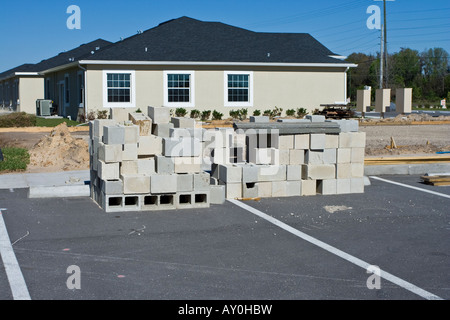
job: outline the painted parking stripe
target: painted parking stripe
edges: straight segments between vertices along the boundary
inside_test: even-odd
[[[2,211],[0,209],[0,253],[1,257],[6,273],[14,300],[31,300],[25,281],[16,257],[11,244],[10,240],[3,217]]]
[[[302,239],[327,251],[362,268],[367,270],[370,264],[321,241],[298,230],[260,211],[237,200],[227,200],[230,202],[242,208],[279,227]],[[380,277],[428,300],[443,300],[443,299],[431,293],[395,276],[380,269]]]
[[[437,192],[430,190],[424,189],[417,187],[401,183],[389,180],[388,180],[374,176],[370,176],[369,178],[396,185],[412,189],[414,190],[423,192],[435,195],[446,198],[450,199],[450,195],[445,194]]]

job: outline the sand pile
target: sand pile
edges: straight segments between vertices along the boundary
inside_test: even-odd
[[[77,139],[73,138],[65,122],[52,129],[50,135],[42,138],[30,151],[30,162],[29,169],[33,170],[33,168],[46,168],[50,171],[59,171],[84,170],[89,169],[89,151],[88,143],[82,139]]]

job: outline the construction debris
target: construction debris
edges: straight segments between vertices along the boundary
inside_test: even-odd
[[[436,186],[450,186],[450,175],[446,175],[432,176],[424,175],[426,176],[422,176],[421,179],[425,184]]]

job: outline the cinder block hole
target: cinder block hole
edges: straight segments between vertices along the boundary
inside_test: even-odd
[[[179,198],[179,204],[191,204],[191,195],[180,195]]]
[[[256,184],[257,183],[246,183],[246,187],[247,189],[251,189],[255,188]]]
[[[138,197],[134,196],[130,197],[125,197],[125,206],[137,206],[138,204]]]
[[[157,198],[158,200],[157,196],[145,196],[144,199],[144,205],[148,206],[152,205],[156,205],[157,203]]]
[[[205,194],[196,194],[195,197],[195,203],[207,203],[207,195]]]
[[[317,180],[316,183],[316,194],[322,194],[323,185],[323,181],[321,180]]]
[[[163,205],[173,205],[173,200],[174,200],[172,195],[164,195],[160,197],[160,204]]]
[[[108,205],[111,207],[117,207],[122,206],[122,197],[110,197],[108,200]]]

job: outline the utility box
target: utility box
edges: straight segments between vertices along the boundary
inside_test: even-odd
[[[388,110],[386,109],[390,107],[391,89],[377,89],[376,92],[376,112],[384,113]]]
[[[396,111],[401,114],[410,113],[412,112],[412,88],[400,88],[396,90]]]
[[[36,115],[39,116],[51,116],[52,105],[53,101],[49,100],[39,99],[36,102]]]
[[[371,101],[371,90],[369,89],[365,89],[363,90],[358,90],[357,93],[357,108],[356,110],[360,112],[366,112],[370,111]]]

